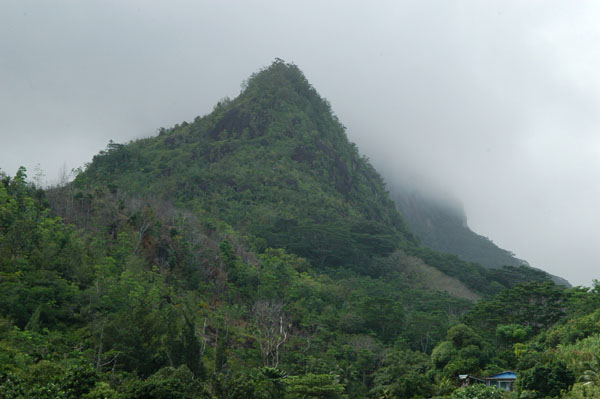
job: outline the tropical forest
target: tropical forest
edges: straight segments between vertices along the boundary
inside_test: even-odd
[[[248,77],[238,97],[221,99],[210,113],[126,143],[111,142],[74,173],[73,179],[49,186],[39,185],[34,172],[21,167],[15,175],[0,173],[0,397],[6,399],[212,399],[573,398],[600,398],[600,285],[571,287],[565,280],[532,267],[464,227],[460,217],[412,195],[391,195],[382,175],[347,137],[344,126],[297,65],[277,60]],[[490,385],[488,377],[508,372],[518,376],[511,387]],[[435,217],[439,224],[425,222]]]

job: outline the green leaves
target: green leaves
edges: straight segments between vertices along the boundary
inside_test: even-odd
[[[286,399],[307,399],[311,398],[336,399],[346,398],[344,386],[337,381],[336,377],[332,375],[314,374],[309,373],[305,375],[289,377],[286,381],[287,389]]]
[[[535,333],[551,326],[564,316],[565,308],[566,291],[550,282],[532,283],[521,284],[502,292],[491,300],[479,302],[469,313],[466,317],[467,323],[480,329],[491,335],[495,334],[497,326],[507,324],[518,324],[530,328]]]
[[[186,366],[181,366],[177,368],[168,367],[163,368],[145,380],[132,381],[128,383],[124,393],[120,397],[124,399],[204,399],[209,397],[206,391],[199,380],[195,379],[193,375]]]
[[[453,392],[451,398],[454,399],[503,399],[504,397],[503,391],[495,387],[490,387],[483,384],[475,384],[465,388],[461,388]]]
[[[430,372],[431,364],[429,357],[423,353],[406,350],[393,349],[386,354],[383,365],[375,374],[373,392],[375,397],[380,397],[387,393],[392,397],[404,398],[419,397],[430,397],[434,392],[434,385],[433,376]]]
[[[569,370],[563,362],[555,361],[548,364],[538,365],[521,373],[519,377],[518,382],[520,389],[525,390],[536,391],[539,397],[558,397],[562,391],[566,391],[572,386],[575,381],[575,376],[573,372]]]

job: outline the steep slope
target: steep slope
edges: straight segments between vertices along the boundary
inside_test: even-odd
[[[347,139],[343,127],[332,113],[329,104],[321,98],[296,66],[277,60],[268,68],[252,76],[240,96],[233,100],[222,100],[209,115],[161,132],[158,137],[137,141],[125,146],[112,143],[107,150],[96,156],[85,172],[75,182],[80,186],[90,182],[102,182],[135,194],[151,195],[170,199],[188,207],[201,208],[256,238],[256,247],[284,247],[320,265],[365,264],[370,257],[390,254],[401,242],[414,241],[385,189],[382,178]]]
[[[454,199],[433,194],[425,194],[420,190],[403,187],[394,187],[394,200],[405,221],[411,230],[421,241],[425,245],[435,250],[456,255],[465,261],[478,263],[488,268],[501,268],[505,266],[530,267],[528,262],[518,258],[511,252],[499,247],[489,239],[474,232],[469,228],[464,210],[461,203]],[[569,286],[569,282],[561,277],[550,275],[553,281],[558,284]]]
[[[465,260],[478,263],[486,267],[497,268],[507,265],[514,266],[528,265],[526,261],[517,258],[510,252],[499,247],[487,238],[479,235],[472,231],[467,224],[467,219],[461,204],[457,201],[425,194],[414,189],[398,189],[394,194],[394,199],[408,226],[421,240],[423,244],[439,251],[455,254]]]

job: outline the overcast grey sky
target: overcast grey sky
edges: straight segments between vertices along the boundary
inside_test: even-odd
[[[571,283],[588,285],[600,275],[600,111],[600,3],[555,1],[293,1],[54,1],[3,0],[0,9],[0,169],[12,175],[20,164],[31,170],[40,162],[50,183],[56,181],[63,164],[69,169],[84,165],[111,140],[122,142],[155,134],[156,130],[208,113],[222,96],[236,97],[244,79],[277,57],[296,63],[319,92],[330,101],[350,137],[390,181],[424,182],[451,192],[463,201],[471,228],[536,266],[568,279]]]

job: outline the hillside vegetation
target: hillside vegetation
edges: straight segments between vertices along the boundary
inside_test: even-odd
[[[575,350],[594,347],[599,331],[596,314],[598,290],[557,288],[543,272],[523,267],[487,268],[424,247],[407,228],[386,191],[381,177],[345,136],[344,129],[296,66],[278,61],[251,77],[237,99],[221,101],[210,115],[159,132],[158,136],[124,144],[110,143],[70,184],[44,191],[29,183],[23,167],[14,177],[0,176],[0,396],[8,398],[363,398],[464,397],[469,393],[458,388],[458,373],[484,374],[506,369],[517,369],[524,377],[519,389],[531,397],[560,396],[590,369],[574,360]],[[569,396],[597,388],[576,384]],[[550,380],[539,377],[549,370],[554,377]]]
[[[277,61],[266,70],[250,77],[242,94],[234,100],[222,100],[211,114],[168,130],[162,130],[158,137],[123,145],[111,144],[105,153],[98,154],[75,183],[79,186],[102,183],[134,194],[168,199],[181,206],[202,210],[232,225],[237,229],[260,239],[253,243],[260,249],[267,247],[284,247],[318,265],[355,265],[361,269],[372,257],[390,254],[403,242],[414,241],[384,188],[382,178],[346,138],[344,128],[332,114],[329,104],[319,96],[296,66]]]

